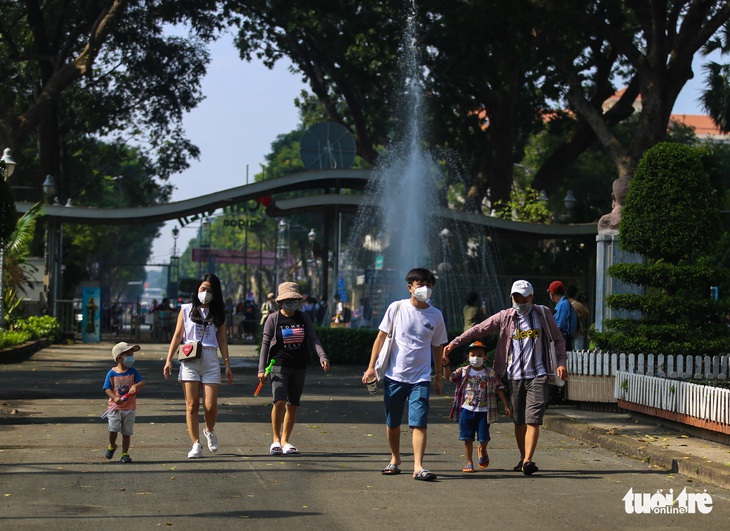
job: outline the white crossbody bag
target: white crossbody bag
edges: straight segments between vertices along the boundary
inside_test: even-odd
[[[374,368],[376,373],[377,380],[380,381],[385,377],[385,372],[389,364],[390,357],[395,339],[394,335],[395,331],[395,320],[400,308],[402,302],[399,302],[396,307],[390,323],[387,335],[376,360]]]

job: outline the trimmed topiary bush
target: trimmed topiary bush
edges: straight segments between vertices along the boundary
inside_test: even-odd
[[[624,250],[643,254],[652,259],[665,261],[677,265],[681,260],[694,258],[710,247],[721,232],[720,219],[715,190],[711,187],[696,149],[680,144],[660,143],[647,151],[639,162],[622,210],[619,235],[619,243]]]
[[[607,351],[666,354],[718,354],[730,350],[730,329],[722,322],[728,307],[727,303],[710,300],[710,287],[727,281],[729,270],[721,266],[698,265],[698,259],[705,255],[721,232],[721,226],[715,191],[706,177],[697,150],[681,144],[660,143],[647,151],[639,162],[625,201],[619,228],[619,243],[623,250],[643,254],[648,264],[615,264],[609,268],[608,274],[627,283],[646,287],[646,295],[620,294],[607,297],[606,302],[613,310],[640,312],[642,319],[608,319],[604,321],[604,331],[595,333],[593,337],[597,347]]]

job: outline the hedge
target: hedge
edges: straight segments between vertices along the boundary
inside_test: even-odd
[[[360,365],[366,368],[369,361],[373,345],[378,333],[378,329],[317,327],[316,332],[331,363],[339,365]],[[487,347],[488,354],[487,362],[490,367],[493,359],[493,352],[496,348],[497,336],[493,335],[481,339]],[[465,351],[462,347],[451,354],[450,359],[452,366],[461,365],[465,358]],[[449,341],[462,333],[461,331],[448,331]]]

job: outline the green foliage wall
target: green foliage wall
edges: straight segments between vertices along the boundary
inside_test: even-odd
[[[679,144],[661,143],[647,151],[638,166],[623,208],[619,234],[619,243],[623,249],[644,254],[648,264],[615,264],[608,269],[610,275],[627,283],[646,287],[646,294],[617,294],[607,297],[607,305],[615,311],[640,312],[641,319],[615,318],[604,321],[604,331],[595,333],[594,339],[598,348],[616,352],[671,354],[717,354],[730,350],[730,330],[722,320],[730,305],[726,302],[710,300],[710,286],[727,282],[729,270],[721,264],[710,264],[701,257],[708,255],[721,231],[716,194],[705,173],[697,150]]]
[[[378,329],[330,328],[323,328],[317,327],[316,332],[320,341],[332,364],[362,365],[364,370],[368,365],[373,345],[378,333]],[[465,358],[464,349],[458,349],[451,354],[450,359],[452,366],[460,366]],[[486,346],[488,351],[493,351],[496,347],[498,336],[494,335],[482,339]],[[450,340],[460,335],[461,331],[451,331],[447,334]],[[490,367],[494,356],[490,354],[488,358]]]

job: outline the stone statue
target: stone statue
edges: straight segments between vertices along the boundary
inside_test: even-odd
[[[612,188],[612,211],[599,219],[598,224],[598,233],[617,233],[621,217],[621,212],[624,200],[628,191],[630,179],[622,177],[613,181]]]

